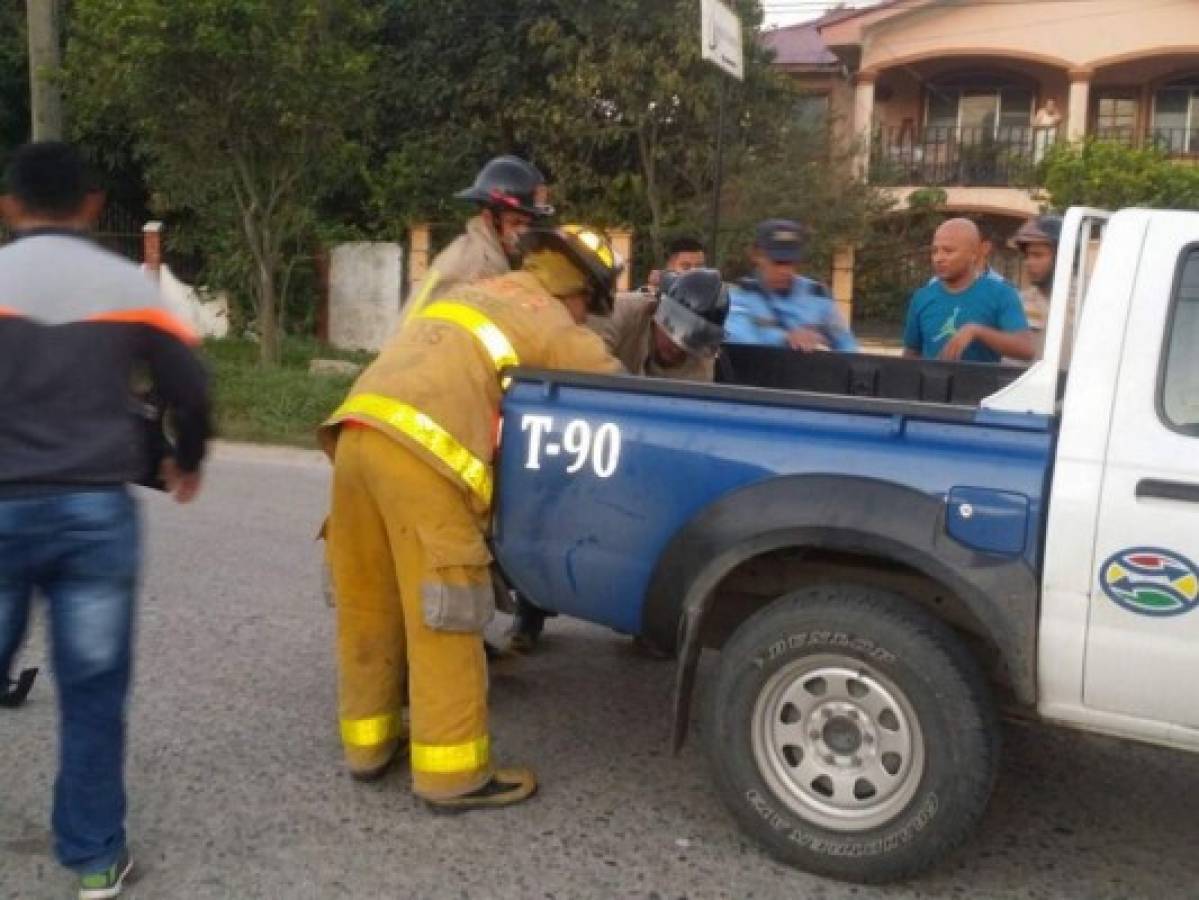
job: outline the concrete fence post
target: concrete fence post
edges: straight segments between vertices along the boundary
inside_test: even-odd
[[[832,294],[846,323],[850,323],[852,319],[852,304],[855,258],[855,249],[853,245],[842,245],[835,249],[833,258],[832,279]]]
[[[431,229],[429,223],[416,223],[409,227],[408,276],[406,282],[405,300],[412,295],[415,288],[428,272],[432,260],[431,241]]]
[[[157,278],[162,265],[162,239],[163,223],[159,221],[149,221],[143,225],[143,264],[146,270]]]
[[[634,235],[632,230],[623,228],[615,228],[608,231],[608,235],[613,247],[625,261],[625,266],[618,280],[617,288],[621,291],[631,291],[632,252]]]

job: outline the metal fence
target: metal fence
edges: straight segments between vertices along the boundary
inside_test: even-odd
[[[1121,144],[1128,147],[1156,147],[1172,158],[1199,162],[1199,127],[1185,128],[1154,128],[1144,132],[1128,127],[1098,129],[1096,135],[1099,139]]]
[[[143,223],[140,218],[121,207],[116,205],[108,205],[104,210],[92,236],[103,246],[138,263],[143,262]],[[0,244],[7,242],[11,236],[4,225],[0,223]]]
[[[902,127],[885,127],[875,133],[871,157],[871,181],[883,185],[964,186],[1027,186],[1032,184],[1036,167],[1048,151],[1062,136],[1060,127],[1011,126],[996,128],[927,127],[920,130]]]

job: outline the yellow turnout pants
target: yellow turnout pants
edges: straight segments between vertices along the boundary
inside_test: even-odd
[[[336,448],[328,546],[337,603],[340,720],[346,760],[352,770],[368,770],[385,762],[403,738],[400,712],[406,693],[410,703],[410,753],[414,791],[428,799],[443,799],[471,792],[487,782],[491,774],[487,710],[487,677],[481,623],[472,631],[433,630],[425,623],[429,602],[461,592],[490,595],[489,553],[483,538],[483,524],[471,510],[466,491],[430,467],[412,450],[372,428],[343,428]]]

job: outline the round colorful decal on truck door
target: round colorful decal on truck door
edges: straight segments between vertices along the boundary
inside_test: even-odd
[[[1111,556],[1102,566],[1099,573],[1100,583],[1105,594],[1119,605],[1134,613],[1151,616],[1171,616],[1186,613],[1199,606],[1199,569],[1185,557],[1165,549],[1141,547],[1124,550]]]

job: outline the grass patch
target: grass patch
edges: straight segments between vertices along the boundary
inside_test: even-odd
[[[225,439],[308,447],[316,447],[315,429],[344,400],[353,378],[309,375],[308,364],[314,358],[343,359],[365,364],[374,358],[372,354],[335,351],[308,339],[289,338],[284,341],[282,365],[276,368],[259,367],[257,344],[248,340],[232,339],[205,341],[203,351],[213,378],[216,425],[218,436]]]

